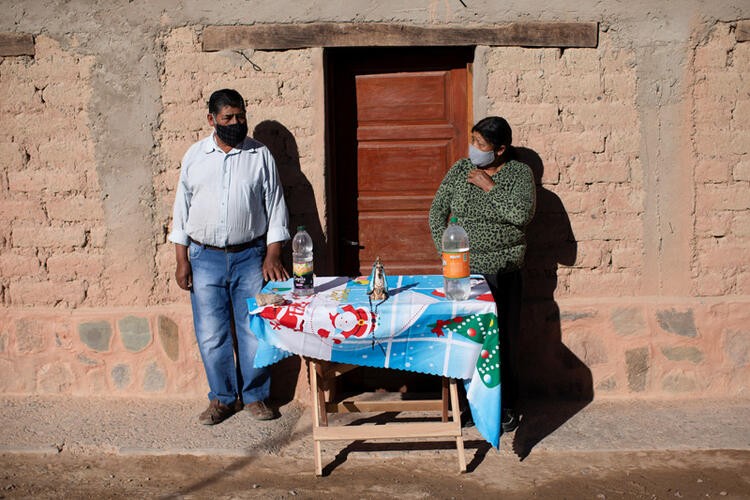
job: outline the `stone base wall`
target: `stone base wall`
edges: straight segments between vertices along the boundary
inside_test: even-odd
[[[0,334],[0,392],[16,394],[29,393],[60,393],[78,395],[118,395],[171,396],[203,394],[207,392],[204,372],[193,334],[190,307],[174,307],[151,310],[135,309],[105,310],[78,310],[63,314],[54,310],[3,310],[2,322],[5,326]]]
[[[711,299],[658,298],[654,297],[599,300],[565,299],[556,304],[552,302],[531,304],[526,309],[521,359],[524,378],[531,394],[587,398],[645,397],[654,398],[687,397],[750,397],[750,309],[750,297],[739,297],[731,300]]]
[[[529,302],[524,309],[524,330],[520,358],[528,394],[570,398],[665,397],[750,397],[750,297],[728,300],[701,300],[653,298],[646,301],[633,298],[598,300],[568,299],[556,302]],[[65,314],[54,311],[5,310],[0,318],[0,394],[40,394],[105,395],[136,397],[205,397],[208,390],[194,335],[189,307],[76,311]],[[296,362],[277,368],[274,393],[307,398],[307,374],[304,365]]]

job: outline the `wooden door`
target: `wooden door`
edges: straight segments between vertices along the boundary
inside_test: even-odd
[[[329,100],[335,101],[329,137],[333,153],[334,204],[336,208],[332,225],[338,229],[338,274],[368,274],[377,256],[384,262],[388,274],[431,274],[440,272],[440,261],[429,232],[428,213],[432,199],[445,173],[456,160],[466,155],[469,123],[468,69],[472,51],[464,48],[345,50],[335,53],[329,64],[329,77],[339,79],[329,84]]]

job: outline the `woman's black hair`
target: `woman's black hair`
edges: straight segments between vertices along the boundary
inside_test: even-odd
[[[494,150],[498,150],[501,146],[505,146],[508,153],[512,153],[512,131],[510,126],[504,118],[496,116],[488,116],[475,124],[471,131],[479,133],[488,143],[492,145]]]
[[[213,92],[211,95],[208,102],[208,108],[210,114],[217,115],[225,106],[236,107],[245,110],[245,102],[240,93],[233,89],[223,89]]]

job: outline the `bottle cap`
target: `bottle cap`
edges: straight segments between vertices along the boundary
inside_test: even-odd
[[[451,216],[450,219],[450,223],[455,223],[453,224],[457,223],[457,217],[455,216]]]
[[[298,225],[297,228],[298,231],[302,231],[306,229],[305,225]]]

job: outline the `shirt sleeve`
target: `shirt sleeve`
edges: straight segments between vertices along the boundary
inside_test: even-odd
[[[499,217],[505,221],[518,227],[523,227],[529,224],[533,218],[535,212],[536,202],[536,186],[531,168],[522,163],[516,163],[516,172],[515,181],[510,191],[493,188],[486,194],[490,197],[490,201],[497,211]]]
[[[266,240],[266,245],[276,242],[290,240],[290,235],[288,229],[288,212],[274,159],[268,148],[264,148],[264,156],[267,175],[267,183],[265,193],[265,207],[268,219],[268,226]]]
[[[448,218],[451,212],[451,203],[453,196],[457,166],[459,164],[455,164],[448,172],[443,179],[433,199],[429,213],[429,223],[431,234],[436,248],[439,254],[442,249],[442,236],[448,224]]]
[[[182,164],[173,207],[172,229],[168,237],[169,241],[185,246],[189,246],[189,237],[185,230],[190,207],[191,195],[187,182],[187,162],[188,154],[185,155]]]

